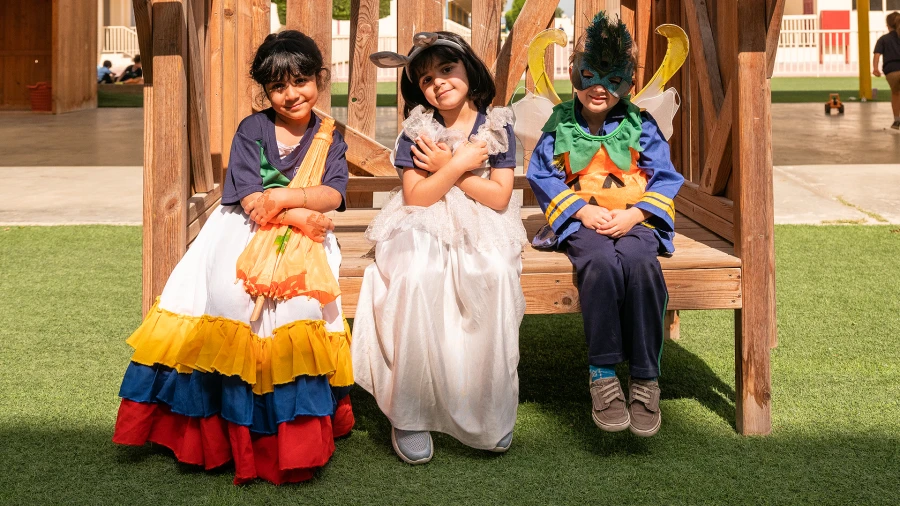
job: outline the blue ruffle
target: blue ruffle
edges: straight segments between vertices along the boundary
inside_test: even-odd
[[[228,422],[249,427],[252,432],[263,434],[276,434],[278,424],[292,420],[299,416],[332,416],[338,401],[349,392],[349,387],[331,389],[326,376],[299,376],[291,383],[274,386],[274,392],[262,395],[253,394],[251,386],[243,382],[239,377],[194,371],[189,374],[179,374],[175,370],[161,365],[147,366],[131,362],[126,370],[119,394],[122,398],[145,403],[165,403],[175,413],[191,417],[207,417],[217,413]]]

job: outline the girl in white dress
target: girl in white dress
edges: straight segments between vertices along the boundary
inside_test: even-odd
[[[375,53],[370,59],[381,67],[404,67],[401,89],[407,118],[395,148],[394,162],[402,179],[402,189],[386,204],[365,234],[375,245],[375,263],[366,268],[354,322],[352,350],[355,381],[372,394],[392,425],[392,444],[401,459],[411,464],[428,463],[434,452],[429,430],[447,433],[470,447],[502,452],[510,447],[518,402],[518,329],[526,307],[520,284],[522,246],[526,239],[521,222],[519,197],[512,198],[516,149],[509,109],[488,107],[496,94],[490,72],[463,39],[449,32],[418,33],[408,56],[387,52]]]

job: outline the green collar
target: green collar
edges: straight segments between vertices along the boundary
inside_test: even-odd
[[[628,108],[624,118],[612,133],[598,136],[589,134],[578,123],[575,114],[575,99],[555,105],[551,116],[542,129],[543,132],[555,132],[554,157],[568,152],[570,169],[573,174],[584,169],[599,150],[604,147],[609,157],[618,168],[627,174],[631,169],[632,156],[630,149],[640,152],[644,151],[639,142],[641,131],[640,109],[624,97],[623,100]]]

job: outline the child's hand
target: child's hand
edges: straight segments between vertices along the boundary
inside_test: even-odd
[[[488,152],[486,146],[486,142],[481,140],[475,141],[467,141],[460,145],[452,157],[467,171],[481,167],[488,158]]]
[[[434,173],[448,163],[452,157],[452,153],[449,147],[444,143],[434,143],[431,139],[426,136],[422,136],[416,141],[416,145],[411,148],[414,156],[413,161],[417,168],[424,170],[430,173]]]
[[[285,188],[266,189],[252,205],[252,209],[250,212],[250,218],[260,226],[264,226],[284,209]]]
[[[607,222],[612,218],[610,211],[606,208],[591,204],[587,204],[580,209],[575,213],[574,217],[582,222],[583,225],[592,230],[598,230],[601,225]]]
[[[332,220],[323,214],[312,210],[301,208],[295,208],[286,213],[284,222],[291,224],[300,229],[302,233],[314,241],[320,243],[324,241],[327,231],[334,230],[334,225]]]
[[[629,230],[649,217],[651,214],[636,207],[632,207],[626,210],[616,209],[609,212],[611,218],[596,229],[598,233],[609,236],[613,238],[619,238],[626,234]]]

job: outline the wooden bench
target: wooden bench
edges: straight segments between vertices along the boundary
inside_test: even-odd
[[[668,310],[697,309],[736,309],[741,307],[741,260],[735,256],[732,245],[683,215],[676,217],[676,252],[672,257],[660,259],[669,292]],[[527,314],[580,313],[572,266],[565,254],[558,252],[539,251],[527,245],[523,253],[522,289],[525,295]],[[372,246],[364,237],[364,231],[378,210],[372,209],[353,209],[345,212],[332,214],[336,227],[335,231],[342,250],[343,260],[340,271],[340,283],[343,294],[342,303],[346,316],[353,317],[364,270],[373,260],[368,254]],[[522,210],[523,223],[529,238],[547,221],[539,208],[527,207]]]

